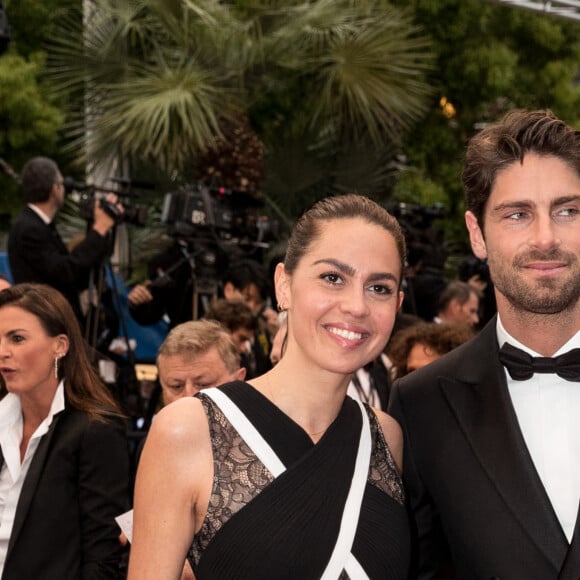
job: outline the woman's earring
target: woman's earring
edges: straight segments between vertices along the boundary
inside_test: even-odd
[[[54,359],[54,367],[55,379],[59,380],[58,379],[59,377],[58,375],[59,367],[58,363],[60,356],[56,355]]]

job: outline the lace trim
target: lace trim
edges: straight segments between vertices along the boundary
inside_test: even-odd
[[[403,483],[390,450],[384,436],[383,432],[378,423],[377,417],[373,411],[365,405],[369,416],[373,446],[369,470],[368,483],[376,487],[400,504],[404,506],[405,498]]]
[[[274,477],[256,457],[214,402],[201,394],[199,396],[208,418],[214,461],[214,474],[212,490],[206,516],[199,531],[195,536],[188,553],[189,562],[195,567],[199,561],[204,550],[223,525],[237,512],[261,492],[267,485],[273,481]],[[368,482],[402,505],[404,501],[403,485],[391,454],[374,412],[366,406],[369,417],[373,447],[369,471]]]

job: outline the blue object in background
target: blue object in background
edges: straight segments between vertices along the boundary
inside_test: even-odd
[[[121,312],[116,312],[124,322],[127,332],[127,338],[135,340],[137,344],[135,352],[135,358],[137,362],[142,361],[155,361],[158,349],[165,338],[169,330],[169,325],[164,321],[160,321],[152,325],[144,326],[140,325],[134,321],[130,314],[127,297],[129,290],[122,278],[116,273],[112,279],[110,268],[107,268],[106,275],[109,285],[118,292]],[[119,331],[121,335],[123,331],[122,321]]]
[[[11,274],[9,265],[8,256],[6,252],[0,252],[0,273],[4,275],[13,284],[13,278]]]
[[[129,314],[129,310],[127,298],[129,290],[122,278],[115,274],[114,279],[115,287],[119,295],[119,299],[121,311],[117,313],[123,320],[127,330],[128,339],[134,339],[137,344],[135,354],[136,361],[154,361],[159,347],[165,338],[168,332],[168,325],[165,321],[161,321],[155,324],[147,326],[142,326],[136,323]],[[0,252],[0,273],[6,276],[12,284],[14,281],[10,271],[8,256],[6,252]],[[109,268],[107,268],[107,278],[110,285],[113,281],[111,277]],[[122,332],[122,325],[119,331]]]

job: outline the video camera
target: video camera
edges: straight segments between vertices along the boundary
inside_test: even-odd
[[[146,205],[130,203],[130,197],[138,195],[131,191],[128,181],[115,178],[110,179],[124,186],[124,189],[117,190],[83,182],[74,181],[71,177],[66,177],[63,181],[66,193],[77,192],[78,196],[77,199],[79,216],[87,221],[93,220],[95,200],[98,200],[101,208],[118,224],[125,222],[126,223],[139,226],[145,226],[147,221],[148,209]],[[120,211],[118,207],[106,200],[106,193],[112,193],[118,196],[124,211]]]
[[[163,223],[172,226],[170,233],[182,237],[207,238],[209,234],[215,234],[220,239],[226,241],[235,239],[240,242],[249,242],[255,245],[264,245],[278,238],[278,222],[270,219],[259,211],[263,203],[251,195],[222,188],[211,188],[199,182],[191,186],[165,194],[161,218]]]
[[[445,218],[447,214],[445,206],[440,203],[436,203],[430,206],[424,206],[410,203],[400,202],[392,202],[385,205],[385,209],[395,216],[404,228],[413,228],[421,230],[429,228],[435,220]]]

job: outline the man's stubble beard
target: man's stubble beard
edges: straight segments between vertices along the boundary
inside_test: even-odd
[[[539,256],[537,251],[523,256],[516,256],[507,270],[503,264],[497,263],[489,256],[488,261],[491,277],[495,287],[508,301],[515,310],[524,313],[547,315],[559,314],[563,312],[573,310],[580,300],[580,271],[577,257],[573,254],[555,251]],[[540,261],[556,260],[566,262],[570,275],[564,280],[547,277],[531,282],[526,281],[521,274],[523,264],[533,261]]]

